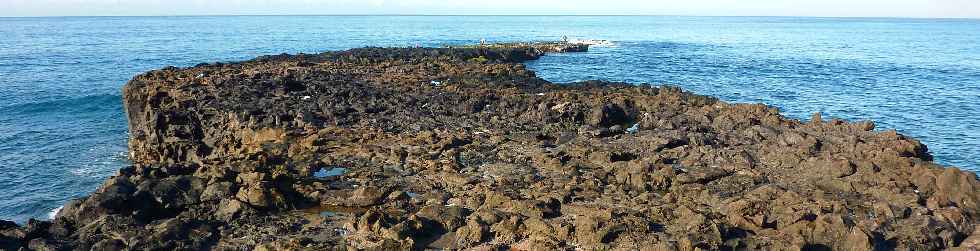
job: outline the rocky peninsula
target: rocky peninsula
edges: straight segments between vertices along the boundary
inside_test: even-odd
[[[777,109],[760,104],[732,104],[673,88],[592,81],[557,85],[537,77],[521,63],[551,52],[579,51],[584,48],[547,45],[510,44],[505,46],[450,48],[366,48],[316,54],[266,56],[245,62],[204,64],[187,68],[170,67],[135,76],[123,89],[130,130],[129,152],[133,165],[122,169],[89,196],[69,202],[52,221],[30,221],[24,226],[0,221],[0,250],[414,250],[423,249],[520,250],[907,250],[976,249],[980,243],[980,186],[976,174],[934,164],[924,144],[890,130],[876,130],[873,121],[851,122],[814,116],[808,122],[782,117]]]

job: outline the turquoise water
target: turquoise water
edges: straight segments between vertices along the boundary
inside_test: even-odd
[[[825,118],[874,119],[881,128],[892,128],[925,141],[938,162],[975,171],[980,167],[980,20],[794,18],[730,17],[535,17],[277,16],[235,16],[231,17],[104,17],[0,18],[0,219],[23,221],[30,217],[43,218],[66,200],[88,194],[117,169],[126,165],[126,123],[121,107],[120,87],[135,74],[169,65],[188,66],[203,62],[242,60],[265,54],[316,52],[366,46],[438,46],[446,44],[477,43],[482,37],[490,41],[554,40],[562,36],[615,40],[615,46],[594,48],[588,53],[554,55],[528,64],[544,78],[557,82],[594,79],[677,85],[701,94],[718,96],[731,102],[760,102],[778,107],[788,116],[807,119],[813,111],[823,112]]]

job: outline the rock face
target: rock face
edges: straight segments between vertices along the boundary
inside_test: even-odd
[[[933,164],[924,144],[891,131],[873,131],[874,123],[815,119],[807,123],[782,117],[776,109],[764,105],[730,104],[672,88],[600,82],[553,84],[541,79],[518,63],[539,57],[549,49],[507,45],[503,47],[444,49],[359,49],[315,55],[269,56],[234,64],[204,64],[186,69],[168,68],[139,75],[124,87],[125,107],[129,118],[131,167],[124,168],[89,197],[69,202],[52,222],[31,221],[24,227],[0,221],[0,249],[72,250],[242,250],[403,249],[552,250],[713,250],[720,249],[825,250],[934,250],[980,246],[978,180],[975,174]]]

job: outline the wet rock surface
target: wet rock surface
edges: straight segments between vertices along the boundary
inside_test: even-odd
[[[123,168],[89,197],[69,202],[52,222],[32,221],[23,226],[0,221],[0,249],[65,250],[329,250],[333,249],[400,250],[416,249],[533,250],[573,249],[594,250],[705,250],[730,249],[937,250],[980,246],[978,181],[976,174],[935,165],[923,144],[892,131],[873,131],[873,122],[824,121],[817,115],[807,123],[782,117],[775,108],[750,104],[730,104],[674,88],[601,82],[554,84],[538,78],[521,64],[554,49],[511,46],[481,48],[427,49],[368,48],[314,55],[278,55],[233,64],[204,64],[186,69],[168,68],[138,75],[124,88],[125,108],[129,118],[131,167]]]

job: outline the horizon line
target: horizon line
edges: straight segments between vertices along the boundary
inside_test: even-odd
[[[536,16],[547,17],[574,17],[578,16],[585,17],[740,17],[744,18],[757,17],[811,18],[843,18],[866,19],[935,19],[958,20],[980,20],[980,17],[939,17],[917,16],[822,16],[818,15],[808,16],[778,15],[683,15],[661,14],[172,14],[165,15],[48,15],[26,16],[0,16],[0,18],[56,18],[79,17],[261,17],[265,16],[272,17],[305,16],[313,17],[320,16],[327,17],[332,16],[345,17],[356,17],[385,16],[424,17],[428,16],[437,17],[462,17],[473,16],[478,17],[482,16],[489,17],[532,17]]]

